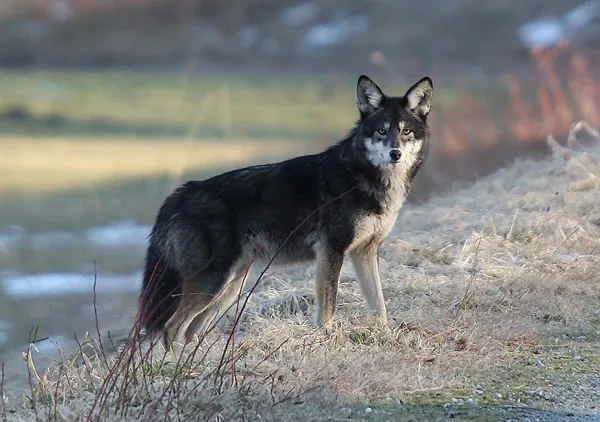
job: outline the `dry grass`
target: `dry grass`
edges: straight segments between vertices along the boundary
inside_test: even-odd
[[[379,327],[370,317],[354,283],[354,273],[347,264],[343,268],[339,307],[334,329],[328,334],[312,329],[314,298],[310,268],[267,273],[258,291],[251,297],[239,323],[223,320],[214,331],[180,355],[145,343],[140,348],[135,328],[120,354],[107,356],[100,341],[88,339],[74,358],[64,357],[60,365],[46,373],[36,372],[34,362],[28,362],[35,387],[25,401],[8,401],[8,420],[94,420],[257,419],[291,420],[342,416],[346,407],[362,403],[394,404],[398,400],[409,402],[440,393],[442,402],[455,395],[469,395],[473,389],[506,392],[536,384],[536,376],[525,380],[514,372],[520,360],[532,361],[532,353],[549,353],[546,362],[550,362],[552,349],[578,350],[598,342],[600,301],[600,206],[598,202],[600,147],[563,149],[541,163],[523,160],[476,183],[473,187],[434,199],[424,206],[406,206],[400,217],[397,230],[382,247],[380,261],[384,290],[392,322],[390,328]],[[596,390],[579,400],[569,400],[599,366],[590,354],[580,368],[584,381],[567,387],[571,394],[542,405],[579,411],[595,411]],[[568,372],[577,366],[570,362]]]

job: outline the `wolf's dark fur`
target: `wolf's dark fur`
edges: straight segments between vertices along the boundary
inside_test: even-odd
[[[317,286],[318,324],[327,324],[333,315],[339,272],[345,253],[350,253],[369,304],[385,318],[385,306],[382,299],[377,264],[378,247],[391,228],[412,181],[427,154],[428,129],[426,119],[431,100],[432,84],[428,77],[411,87],[405,97],[388,97],[367,77],[361,76],[358,83],[359,120],[346,139],[319,154],[303,156],[278,163],[238,169],[201,181],[191,181],[176,189],[165,201],[160,210],[150,237],[140,303],[142,323],[151,335],[166,329],[168,340],[172,340],[182,324],[187,323],[186,340],[195,332],[203,330],[217,311],[222,311],[237,297],[244,273],[254,258],[269,260],[292,231],[296,230],[279,251],[275,263],[311,262],[317,258]]]

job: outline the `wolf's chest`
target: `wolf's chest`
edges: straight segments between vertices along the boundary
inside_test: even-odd
[[[352,250],[374,240],[381,241],[390,233],[394,225],[398,215],[397,211],[390,210],[384,214],[365,214],[357,217],[354,227],[354,235],[349,250]]]
[[[351,250],[373,240],[381,241],[390,233],[396,221],[400,209],[406,197],[406,185],[401,174],[395,174],[391,179],[383,195],[379,195],[381,199],[379,205],[382,212],[365,212],[356,217],[354,224],[354,234],[350,249]]]

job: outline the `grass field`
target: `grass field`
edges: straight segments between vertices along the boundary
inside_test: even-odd
[[[0,109],[25,109],[38,124],[46,123],[67,131],[84,131],[89,128],[87,136],[95,132],[134,133],[146,135],[175,134],[208,135],[226,137],[307,137],[322,130],[346,130],[355,115],[354,81],[331,81],[278,79],[270,77],[241,78],[164,73],[120,72],[89,72],[43,71],[5,72],[0,73]]]

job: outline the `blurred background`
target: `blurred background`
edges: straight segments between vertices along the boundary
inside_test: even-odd
[[[306,1],[300,0],[0,0],[0,357],[35,340],[42,351],[53,351],[51,339],[61,344],[74,344],[85,330],[96,331],[96,314],[103,334],[110,330],[116,337],[127,335],[135,313],[146,239],[160,203],[173,187],[188,179],[198,179],[242,165],[272,161],[322,149],[343,137],[356,119],[355,82],[361,72],[369,75],[388,91],[398,95],[421,76],[430,75],[435,82],[431,157],[418,177],[411,199],[414,205],[496,170],[519,156],[541,157],[550,152],[545,139],[551,134],[563,144],[573,122],[583,119],[596,128],[600,123],[600,50],[600,0],[533,0],[516,2],[451,0]]]

